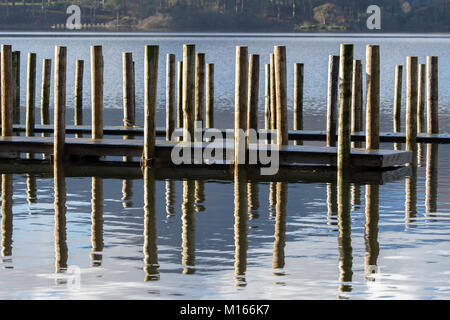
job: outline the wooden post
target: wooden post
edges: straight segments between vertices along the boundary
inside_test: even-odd
[[[337,111],[338,83],[339,67],[339,56],[329,56],[328,81],[327,111],[327,133],[326,131],[327,140],[326,144],[328,147],[332,147],[336,146],[336,133]]]
[[[135,122],[135,115],[133,91],[134,74],[133,69],[133,57],[131,52],[123,52],[122,56],[123,70],[123,110],[124,114],[123,121],[125,127],[132,127]]]
[[[91,46],[91,77],[92,99],[92,139],[103,139],[103,65],[102,46],[97,46]]]
[[[247,125],[247,129],[251,129],[258,130],[258,114],[259,92],[259,81],[260,59],[260,55],[250,54],[249,65],[248,95],[248,104]]]
[[[366,88],[367,92],[366,111],[366,149],[368,150],[379,149],[379,119],[380,97],[380,53],[378,45],[368,45],[366,49]]]
[[[78,126],[83,124],[83,84],[84,64],[84,60],[76,60],[75,91],[75,101],[74,124]],[[83,134],[76,134],[75,137],[77,138],[81,138]]]
[[[20,74],[21,76],[20,69],[20,51],[13,51],[12,54],[12,65],[13,87],[13,123],[15,124],[19,124],[20,122]]]
[[[417,130],[417,76],[418,58],[409,56],[407,58],[407,90],[406,113],[406,150],[410,150],[414,152],[412,163],[415,166],[417,162],[417,158],[415,152],[417,148],[416,144]]]
[[[175,109],[174,111],[175,105],[175,54],[167,54],[166,67],[166,140],[169,141],[171,140],[172,134],[175,129]]]
[[[28,56],[27,82],[27,93],[26,116],[26,136],[34,136],[35,120],[35,106],[36,84],[36,53],[29,53]]]
[[[432,134],[439,134],[439,124],[438,113],[439,115],[438,106],[439,89],[438,78],[438,56],[427,56],[427,94],[428,92],[427,101],[427,133],[431,135]]]
[[[184,45],[183,48],[183,101],[182,105],[183,109],[183,141],[193,141],[194,137],[194,118],[195,96],[195,45]]]
[[[271,111],[270,109],[271,123],[271,129],[275,131],[277,123],[276,118],[277,114],[276,113],[277,104],[276,99],[276,86],[275,65],[275,58],[274,53],[270,54],[270,105]]]
[[[149,161],[155,157],[155,141],[156,137],[155,126],[156,106],[157,90],[158,69],[159,53],[159,46],[155,46],[147,45],[145,48],[145,108],[144,116],[145,114],[144,125],[144,150],[143,157],[144,161]]]
[[[205,53],[196,53],[195,70],[195,117],[196,127],[198,121],[203,123],[199,128],[203,128],[204,111],[205,91]]]
[[[183,98],[183,61],[178,61],[178,65],[177,86],[177,128],[182,128],[183,126],[183,110],[182,106]]]
[[[304,65],[301,63],[296,63],[294,66],[294,104],[293,111],[294,115],[293,120],[293,130],[303,130],[303,99],[304,77]],[[303,145],[303,141],[299,140],[295,140],[293,145]]]
[[[2,136],[4,137],[12,135],[13,131],[13,87],[12,62],[12,54],[10,45],[2,45],[1,58],[1,107],[2,115],[1,113],[2,121]]]
[[[49,114],[50,96],[50,92],[51,70],[51,59],[44,59],[43,62],[42,76],[41,97],[41,124],[43,125],[50,124]]]
[[[238,46],[236,49],[236,62],[235,101],[235,166],[245,164],[246,162],[246,155],[247,151],[246,138],[240,133],[240,129],[246,132],[247,126],[248,80],[248,47],[244,46]]]
[[[64,160],[65,138],[65,132],[66,122],[65,118],[66,114],[66,70],[67,48],[62,46],[57,46],[55,50],[55,73],[54,96],[54,101],[55,105],[54,112],[54,164]]]
[[[353,60],[353,78],[352,83],[353,81],[352,94],[352,115],[351,119],[352,127],[352,133],[361,132],[363,128],[362,125],[363,121],[362,98],[362,65],[361,60]],[[361,142],[355,142],[351,145],[355,148],[361,148]]]
[[[206,69],[206,128],[214,128],[214,64],[207,64]]]
[[[394,102],[393,125],[394,132],[401,132],[401,114],[402,96],[403,74],[403,65],[396,65],[395,76],[395,85]],[[401,150],[401,144],[399,143],[394,143],[394,150]]]
[[[338,138],[338,153],[337,164],[338,170],[348,169],[350,165],[351,135],[351,116],[352,94],[353,66],[353,44],[341,44],[339,79],[340,78],[339,88],[340,94],[339,119]]]
[[[287,94],[286,63],[286,46],[275,46],[275,56],[276,90],[277,112],[277,141],[278,145],[289,145],[288,134],[287,107]]]
[[[271,107],[270,103],[271,99],[271,93],[270,88],[271,90],[270,73],[270,64],[266,64],[265,67],[265,130],[270,130],[271,128],[271,114],[270,116],[271,111]]]
[[[425,84],[426,68],[425,64],[419,64],[418,88],[417,109],[417,127],[418,133],[423,133],[426,131],[425,126],[425,117],[424,119],[425,113]]]

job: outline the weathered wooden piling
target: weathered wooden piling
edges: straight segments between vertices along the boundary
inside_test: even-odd
[[[123,122],[125,127],[132,127],[135,122],[135,114],[134,97],[133,93],[134,89],[134,82],[133,59],[132,52],[123,52],[122,57],[123,79]]]
[[[1,58],[1,100],[2,136],[4,137],[12,135],[13,129],[13,86],[12,63],[12,54],[10,45],[2,45]]]
[[[295,63],[294,66],[294,95],[293,118],[293,130],[303,130],[303,99],[304,77],[304,65],[301,63]],[[303,145],[303,140],[295,140],[293,145]]]
[[[21,74],[20,65],[20,55],[21,55],[20,51],[13,51],[12,54],[12,66],[13,88],[13,123],[15,124],[19,124],[20,122],[20,78]]]
[[[36,85],[36,53],[29,53],[28,56],[27,82],[27,90],[26,113],[26,136],[34,136],[35,118],[35,107]]]
[[[183,110],[182,106],[183,98],[183,61],[178,61],[177,67],[178,71],[177,78],[177,128],[182,128],[183,126]]]
[[[54,92],[54,147],[54,162],[55,164],[64,160],[65,138],[66,116],[66,72],[67,52],[67,48],[62,46],[57,46],[55,49],[55,69]]]
[[[260,56],[255,54],[251,54],[250,57],[249,62],[248,99],[247,127],[247,129],[251,129],[258,130],[258,114],[259,92],[259,78],[260,60]]]
[[[84,60],[76,60],[75,81],[75,103],[74,120],[74,124],[78,126],[83,124],[83,86],[84,64]],[[75,137],[77,138],[81,138],[83,134],[76,134]]]
[[[401,117],[402,97],[403,75],[403,65],[396,65],[395,74],[394,102],[393,123],[393,128],[394,132],[401,132]],[[394,150],[401,150],[401,144],[399,143],[394,143]]]
[[[417,158],[415,152],[417,148],[416,144],[417,132],[417,80],[418,58],[409,56],[407,58],[407,89],[406,112],[406,149],[414,152],[412,163],[415,166],[417,162]]]
[[[270,106],[271,100],[271,93],[270,89],[271,89],[270,75],[271,73],[270,64],[265,64],[265,130],[270,130],[271,128],[271,115],[270,117],[271,111],[271,104]]]
[[[206,67],[206,128],[214,128],[214,64],[207,64]]]
[[[144,162],[152,160],[155,154],[155,142],[156,138],[155,127],[156,105],[157,91],[158,71],[159,51],[159,46],[153,45],[147,45],[145,48],[145,63],[144,67],[145,71],[145,102],[144,109],[145,107],[144,116],[144,145],[143,158]]]
[[[274,130],[276,129],[277,122],[276,118],[277,114],[276,113],[277,104],[276,99],[276,86],[275,65],[275,56],[272,52],[272,54],[270,54],[270,105],[271,129]]]
[[[353,44],[341,44],[339,76],[340,80],[339,87],[340,97],[338,139],[338,151],[337,164],[338,170],[344,170],[350,168],[350,159],[351,141],[350,137],[351,133],[351,117],[352,95],[353,65]]]
[[[419,64],[418,85],[417,109],[417,131],[418,133],[422,133],[426,132],[425,123],[425,88],[426,84],[425,80],[426,74],[426,68],[425,64]]]
[[[175,54],[167,54],[166,59],[166,140],[169,141],[171,140],[172,134],[175,129]]]
[[[438,56],[428,56],[427,59],[427,116],[427,133],[430,135],[439,133],[439,124],[438,113],[439,115],[438,106],[439,89],[438,76]]]
[[[195,112],[194,110],[195,118],[196,127],[199,121],[202,125],[198,128],[203,128],[205,97],[205,53],[196,53],[195,62]]]
[[[236,49],[236,64],[235,99],[235,165],[246,164],[247,142],[245,136],[239,131],[243,130],[245,133],[247,128],[248,88],[248,47],[244,46],[238,46]]]
[[[277,114],[276,118],[277,122],[277,141],[278,145],[289,145],[288,134],[287,107],[287,91],[286,58],[286,46],[275,46],[275,58],[276,88]]]
[[[366,102],[366,149],[368,150],[379,149],[379,120],[380,98],[380,51],[378,45],[368,45],[366,48],[366,89],[367,93]]]
[[[183,46],[183,100],[182,104],[183,110],[183,141],[194,141],[194,125],[195,91],[195,45],[190,44]]]
[[[98,45],[96,46],[91,46],[91,68],[92,108],[92,139],[103,139],[103,70],[104,68],[103,63],[102,46]]]
[[[328,84],[327,107],[327,127],[326,131],[327,135],[327,140],[326,144],[328,147],[332,147],[336,146],[336,134],[337,112],[338,84],[339,68],[339,56],[333,56],[329,55],[328,80]]]
[[[363,100],[362,73],[362,65],[361,60],[353,60],[353,77],[352,84],[353,82],[352,91],[352,107],[351,128],[352,128],[351,132],[354,133],[361,132],[363,129],[363,115],[362,104]],[[352,145],[355,148],[361,148],[361,142],[353,142]]]
[[[52,59],[43,59],[42,77],[41,94],[41,124],[43,125],[50,124],[49,114],[50,96],[50,91],[51,69],[51,65]]]

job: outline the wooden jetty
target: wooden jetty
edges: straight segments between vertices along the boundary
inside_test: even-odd
[[[218,150],[227,155],[234,154],[233,161],[225,157],[221,164],[249,165],[248,155],[269,149],[279,152],[280,165],[286,167],[301,164],[323,165],[345,169],[352,168],[367,170],[396,168],[416,161],[415,143],[449,143],[450,135],[438,133],[438,99],[436,90],[427,90],[427,130],[423,129],[425,122],[422,114],[425,108],[424,83],[425,79],[423,65],[417,80],[416,57],[408,57],[406,133],[400,133],[400,95],[396,95],[394,133],[379,133],[380,83],[380,48],[374,44],[366,47],[366,73],[369,81],[366,103],[366,131],[362,132],[363,104],[361,60],[354,60],[352,44],[342,44],[340,57],[330,57],[330,66],[327,122],[327,131],[303,131],[303,102],[304,64],[295,63],[294,106],[294,130],[289,130],[287,124],[287,80],[286,50],[285,46],[276,46],[270,57],[270,64],[265,66],[265,129],[257,128],[260,56],[249,53],[249,48],[244,46],[236,47],[236,77],[234,143],[226,143]],[[67,48],[58,45],[55,50],[54,125],[50,125],[48,114],[51,61],[45,58],[43,66],[45,71],[42,79],[41,124],[35,124],[34,109],[36,55],[30,54],[28,73],[26,124],[19,124],[13,119],[16,97],[17,72],[14,68],[12,46],[2,45],[2,136],[0,140],[0,158],[21,158],[21,154],[50,154],[56,163],[82,158],[92,161],[106,160],[109,156],[123,156],[123,164],[140,158],[143,165],[173,166],[172,151],[181,143],[193,142],[189,147],[193,153],[202,152],[209,147],[210,139],[198,140],[196,133],[211,129],[214,124],[214,65],[207,63],[205,53],[195,53],[195,45],[190,44],[183,47],[183,61],[178,62],[178,76],[176,80],[175,55],[167,53],[166,74],[166,127],[156,127],[155,119],[158,76],[159,46],[145,46],[145,84],[144,127],[136,127],[135,73],[132,53],[123,53],[123,74],[124,113],[123,126],[103,126],[103,75],[104,63],[101,46],[91,46],[92,124],[82,124],[83,61],[76,60],[75,103],[75,126],[66,126],[66,90]],[[437,81],[437,57],[428,57],[427,88],[433,88]],[[265,143],[254,144],[248,138],[242,138],[238,131],[256,130],[257,134],[266,136]],[[407,150],[380,150],[380,142],[406,143]],[[304,146],[303,141],[327,141],[327,147]],[[396,80],[396,93],[403,82]],[[402,68],[397,67],[397,78],[401,77]],[[420,101],[419,115],[414,106]],[[267,131],[276,132],[276,140]],[[180,138],[170,139],[175,132]],[[206,165],[208,161],[202,161],[196,165]],[[416,81],[421,81],[418,93]],[[416,132],[418,120],[420,132]],[[360,148],[365,140],[365,148]]]

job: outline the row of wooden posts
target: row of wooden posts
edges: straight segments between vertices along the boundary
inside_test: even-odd
[[[178,75],[176,79],[175,54],[167,54],[166,81],[166,139],[170,141],[175,128],[185,128],[183,140],[194,139],[195,121],[203,121],[206,106],[206,128],[214,128],[214,64],[205,64],[205,53],[195,53],[195,44],[183,45],[183,60],[178,62]],[[340,56],[329,56],[328,96],[327,101],[327,146],[335,146],[338,139],[338,167],[345,166],[349,163],[350,149],[350,133],[363,131],[363,81],[361,60],[353,60],[353,44],[342,44]],[[425,65],[420,64],[418,73],[418,57],[407,57],[406,144],[407,150],[415,150],[417,132],[424,132],[425,82],[427,90],[427,133],[432,134],[438,133],[438,57],[427,57],[427,76],[425,77]],[[286,63],[286,46],[276,46],[270,57],[270,64],[265,64],[265,130],[276,130],[278,146],[288,145]],[[257,129],[260,58],[258,54],[248,54],[247,46],[238,46],[236,50],[235,129]],[[11,50],[11,46],[2,44],[1,73],[2,136],[12,136],[12,124],[20,120],[20,52]],[[368,45],[366,52],[366,149],[373,150],[379,149],[380,69],[380,51],[378,45]],[[153,159],[155,147],[155,120],[159,46],[145,46],[145,88],[144,143],[143,160]],[[56,161],[64,160],[64,150],[66,113],[66,83],[67,47],[57,46],[55,51],[54,122],[54,157]],[[91,46],[92,139],[103,139],[103,58],[101,46]],[[123,89],[124,127],[132,127],[135,123],[135,70],[132,52],[123,52]],[[36,53],[28,53],[26,135],[33,136],[35,120]],[[293,130],[303,130],[303,99],[304,65],[297,62],[294,66],[294,81]],[[51,59],[43,59],[41,110],[41,124],[49,124],[49,107]],[[82,125],[83,76],[85,61],[77,59],[75,85],[75,125]],[[404,67],[396,65],[394,109],[394,132],[401,132],[402,75]],[[248,142],[236,135],[235,150]],[[354,142],[354,147],[361,147],[361,142]],[[295,141],[294,145],[301,145],[303,141]],[[175,115],[175,103],[178,108]]]

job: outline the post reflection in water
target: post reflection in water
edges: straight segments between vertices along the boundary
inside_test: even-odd
[[[91,266],[101,266],[102,260],[102,253],[104,244],[103,241],[103,179],[96,177],[92,177],[92,199],[91,230],[91,242],[92,246],[91,257]]]
[[[123,179],[122,182],[122,199],[121,197],[123,208],[129,208],[133,206],[132,198],[133,196],[133,180],[131,179]]]
[[[413,165],[411,167],[411,174],[405,178],[405,220],[407,229],[413,226],[413,224],[416,220],[417,212],[417,167]]]
[[[284,275],[284,272],[280,269],[283,269],[285,265],[285,255],[284,251],[285,245],[286,221],[287,195],[288,187],[287,183],[283,182],[277,182],[277,194],[276,215],[275,232],[274,236],[275,240],[274,242],[273,259],[272,267],[275,271],[274,270],[274,275]]]
[[[145,281],[156,281],[160,279],[158,268],[159,268],[157,252],[157,239],[156,216],[155,189],[156,191],[155,177],[154,168],[144,167],[143,171],[144,183],[144,210],[145,214],[144,223],[144,245],[143,247],[144,261]]]
[[[36,176],[33,174],[27,174],[27,200],[28,204],[32,204],[36,203],[37,198],[36,193]],[[31,211],[28,213],[31,214]]]
[[[248,182],[247,186],[248,192],[248,212],[249,218],[250,220],[259,218],[259,214],[258,212],[260,204],[259,201],[259,187],[258,183],[254,182]]]
[[[205,200],[204,186],[204,182],[199,180],[195,180],[195,212],[201,212],[205,211],[205,208],[203,204]]]
[[[13,176],[10,174],[2,174],[1,196],[2,204],[1,202],[2,218],[2,243],[1,241],[2,248],[2,252],[3,262],[11,262],[12,251],[12,247],[13,219],[13,214],[12,210],[13,206]]]
[[[339,232],[338,236],[339,260],[340,280],[339,292],[351,292],[352,288],[351,284],[353,275],[352,268],[352,263],[353,257],[352,257],[351,234],[351,218],[350,211],[351,213],[350,194],[350,184],[348,180],[347,172],[338,169],[337,189],[338,199],[338,228]]]
[[[332,182],[333,183],[327,183],[327,214],[328,224],[331,225],[336,225],[337,223],[335,217],[336,219],[337,211],[337,187],[336,183]]]
[[[246,278],[245,278],[247,263],[247,252],[248,248],[247,231],[247,177],[246,173],[243,169],[236,166],[234,173],[234,215],[235,221],[234,225],[235,255],[235,285],[241,287],[246,285]]]
[[[438,161],[439,145],[435,144],[428,144],[427,147],[426,173],[426,190],[425,209],[428,216],[432,216],[428,214],[437,212],[437,206],[438,184]]]
[[[425,156],[425,148],[423,143],[418,143],[417,146],[417,166],[419,167],[423,167]]]
[[[55,224],[54,228],[55,246],[55,273],[62,273],[67,270],[68,250],[66,232],[66,185],[64,172],[64,168],[60,165],[54,165],[54,204],[55,214],[54,218]],[[56,279],[57,283],[65,283],[64,279]]]
[[[182,258],[183,274],[195,274],[195,219],[194,213],[195,197],[195,181],[191,180],[183,180],[183,192],[182,215]]]
[[[351,201],[353,209],[352,210],[354,211],[360,208],[361,204],[361,185],[357,183],[355,183],[351,185]]]
[[[275,216],[276,195],[276,182],[270,182],[269,189],[269,217],[271,217]]]
[[[365,234],[364,234],[366,250],[365,259],[365,280],[375,281],[375,278],[370,276],[372,274],[378,273],[377,261],[379,254],[378,230],[379,214],[379,185],[366,185],[365,194]]]
[[[166,211],[167,217],[170,217],[175,215],[175,181],[168,178],[165,182],[165,186],[166,190],[165,194],[166,206]]]

